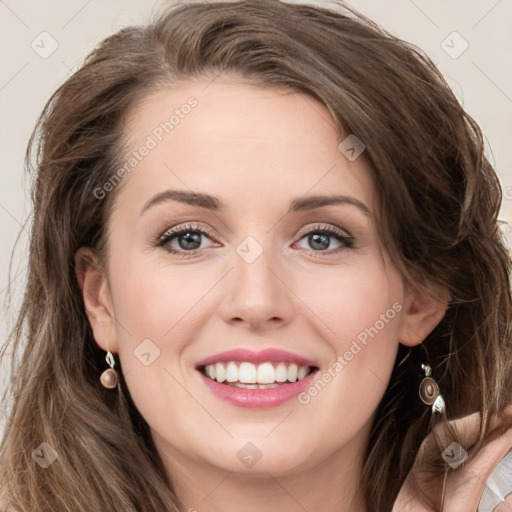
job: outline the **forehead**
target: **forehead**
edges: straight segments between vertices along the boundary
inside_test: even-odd
[[[207,193],[230,199],[225,201],[228,207],[235,203],[243,209],[274,205],[302,195],[329,193],[351,194],[370,206],[372,202],[372,187],[367,164],[362,157],[350,162],[339,149],[339,144],[350,134],[342,132],[325,106],[314,98],[283,88],[258,87],[241,82],[219,77],[212,82],[192,81],[153,92],[142,99],[130,112],[125,125],[126,152],[122,160],[122,166],[130,160],[120,193],[125,203],[142,205],[153,194],[169,188]]]

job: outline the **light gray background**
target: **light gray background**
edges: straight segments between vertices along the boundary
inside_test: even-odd
[[[22,225],[30,212],[29,183],[23,170],[23,159],[27,142],[38,115],[49,96],[80,64],[83,59],[103,38],[127,25],[142,24],[156,11],[169,2],[140,0],[69,0],[29,1],[0,0],[0,44],[3,64],[0,70],[0,133],[2,164],[0,175],[0,299],[5,300],[10,256],[17,236],[21,230],[21,240],[16,250],[11,276],[13,280],[14,305],[19,304],[26,276],[27,230],[22,231]],[[420,47],[430,56],[444,74],[462,104],[481,126],[487,138],[489,155],[497,168],[504,192],[501,219],[512,223],[512,76],[510,62],[512,43],[512,0],[348,0],[350,4],[398,36]],[[4,341],[14,320],[13,312],[7,314],[3,306],[0,322],[0,341]],[[512,224],[502,226],[512,247]],[[7,374],[6,368],[0,368],[0,391]],[[0,410],[0,433],[2,428],[5,411]],[[48,56],[53,44],[58,44],[56,50]],[[327,4],[325,0],[305,3]]]

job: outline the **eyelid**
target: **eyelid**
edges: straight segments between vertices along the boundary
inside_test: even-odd
[[[171,235],[175,235],[184,231],[202,232],[210,238],[214,238],[211,230],[198,224],[190,223],[186,223],[182,225],[180,224],[171,228],[166,229],[158,238],[158,241],[163,241]]]
[[[325,223],[316,223],[318,224],[311,225],[301,230],[297,236],[301,238],[306,235],[313,231],[325,231],[342,236],[346,236],[346,238],[353,238],[351,234],[344,229]]]
[[[353,248],[355,244],[354,238],[345,230],[336,226],[324,223],[318,223],[304,228],[297,236],[298,240],[294,244],[298,243],[305,237],[312,233],[320,233],[326,235],[331,238],[336,238],[341,245],[340,247],[326,251],[310,249],[309,253],[316,256],[325,257],[335,256],[344,249]],[[179,236],[188,232],[197,232],[213,241],[217,241],[210,229],[202,226],[195,222],[190,222],[169,228],[158,237],[155,245],[163,248],[171,254],[192,257],[203,252],[206,248],[201,248],[188,251],[184,250],[177,250],[170,247],[166,247],[171,240]]]
[[[195,231],[202,232],[210,238],[215,238],[211,230],[196,223],[185,223],[185,224],[166,229],[158,238],[159,241],[165,240],[169,235],[174,235],[178,233],[182,233],[184,231]],[[349,232],[341,228],[322,223],[318,223],[304,228],[296,235],[300,240],[306,235],[313,231],[327,231],[327,232],[340,235],[343,234],[348,238],[352,239],[353,238]]]

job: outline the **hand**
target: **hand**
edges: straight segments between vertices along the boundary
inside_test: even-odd
[[[484,446],[471,461],[463,463],[455,469],[448,469],[445,486],[444,500],[442,512],[476,512],[487,481],[494,468],[512,447],[512,426],[507,430]],[[433,497],[442,495],[443,477],[434,482],[432,476],[425,471],[425,462],[435,443],[435,438],[431,433],[423,442],[413,467],[402,487],[391,512],[439,512],[440,508],[436,510],[426,507],[413,492],[410,485],[412,474],[416,476],[422,490],[426,491],[427,495]],[[476,439],[478,430],[480,413],[476,413],[471,415],[451,422],[460,431],[462,443],[467,446]],[[505,410],[502,418],[492,418],[490,430],[503,426],[512,419],[512,406],[508,406]],[[512,495],[508,495],[505,501],[495,508],[493,512],[512,512]],[[437,429],[437,434],[442,438],[441,430]]]

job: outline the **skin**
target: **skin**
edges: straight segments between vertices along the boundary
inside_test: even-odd
[[[447,474],[443,507],[442,512],[476,511],[485,487],[486,483],[494,469],[512,447],[512,406],[507,406],[501,415],[492,417],[490,424],[491,433],[483,448],[477,452],[473,459],[463,462],[460,466],[449,469]],[[401,490],[393,508],[393,512],[431,512],[431,510],[417,500],[412,491],[410,485],[413,474],[418,480],[422,488],[426,489],[430,496],[435,496],[442,487],[442,480],[433,480],[431,474],[425,472],[424,460],[433,450],[435,443],[434,437],[431,433],[423,442],[413,467]],[[476,413],[449,422],[460,433],[462,446],[468,446],[477,440],[480,420],[480,413]],[[493,512],[512,512],[512,493],[504,497],[504,501],[497,505]],[[436,428],[437,433],[445,446],[451,445],[451,440],[446,440],[442,428]]]
[[[184,508],[206,512],[319,510],[337,512],[364,509],[356,489],[371,422],[389,380],[399,343],[414,345],[422,342],[443,317],[448,299],[441,302],[407,285],[379,242],[373,216],[378,201],[364,155],[350,162],[337,148],[348,134],[339,132],[327,109],[314,99],[291,91],[254,87],[224,75],[212,83],[196,81],[150,94],[131,112],[125,127],[129,152],[138,149],[156,126],[194,95],[199,104],[122,181],[109,223],[107,264],[103,268],[90,248],[82,248],[76,255],[77,272],[93,334],[100,348],[109,349],[121,360],[123,372],[133,400],[150,427],[156,445]],[[305,406],[295,399],[267,410],[242,409],[221,401],[208,390],[194,366],[200,359],[233,348],[251,349],[280,348],[314,360],[322,372],[328,369],[366,327],[371,326],[397,302],[402,310]],[[211,232],[212,237],[202,236],[200,253],[193,256],[174,255],[154,243],[167,229],[189,223]],[[141,213],[143,206],[156,194],[169,189],[209,193],[227,204],[224,213],[171,201],[160,203]],[[288,204],[297,197],[335,194],[351,196],[367,206],[370,216],[348,203],[288,215]],[[354,238],[354,247],[345,247],[332,236],[327,249],[317,250],[303,233],[314,231],[318,225],[335,227]],[[255,239],[264,252],[249,264],[235,250],[248,235]],[[149,366],[143,365],[133,352],[147,338],[161,351]],[[250,468],[241,463],[236,453],[250,441],[261,452],[261,459]],[[175,238],[170,244],[176,250],[187,252],[183,239]]]

